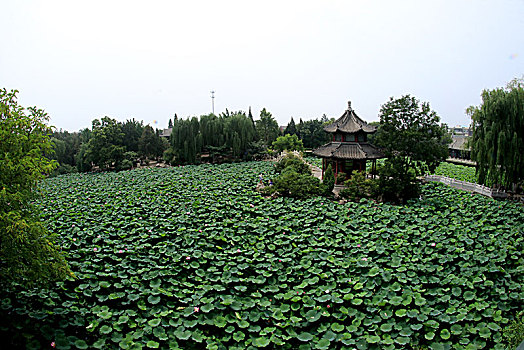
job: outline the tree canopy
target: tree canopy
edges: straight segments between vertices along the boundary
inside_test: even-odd
[[[388,158],[385,163],[380,178],[380,185],[386,200],[404,200],[416,196],[418,192],[418,185],[415,177],[434,171],[440,162],[446,159],[448,152],[446,143],[444,139],[446,132],[445,126],[439,124],[440,119],[436,112],[432,110],[427,102],[420,103],[418,99],[409,95],[405,95],[398,99],[392,98],[381,107],[379,127],[375,137],[376,144],[382,148]]]
[[[299,137],[302,141],[305,148],[309,149],[313,149],[318,147],[324,144],[329,141],[330,135],[323,130],[324,126],[329,120],[324,116],[320,120],[316,119],[308,120],[304,122],[300,119],[299,123],[296,127],[297,133]]]
[[[280,133],[279,125],[270,112],[263,108],[260,113],[260,119],[255,121],[256,125],[256,129],[258,134],[259,139],[260,139],[268,146],[272,144],[272,142],[276,140]]]
[[[190,119],[179,119],[174,121],[171,137],[171,146],[167,153],[170,162],[174,164],[182,164],[195,163],[199,160],[197,156],[208,153],[213,161],[219,157],[233,159],[244,159],[249,158],[250,152],[256,139],[256,131],[252,121],[243,111],[233,112],[227,111],[219,116],[212,114],[200,116],[200,118],[194,117]]]
[[[290,122],[289,122],[284,131],[284,135],[289,135],[287,134],[295,135],[297,134],[297,130],[296,125],[293,118],[291,118]]]
[[[296,134],[286,134],[286,135],[278,137],[272,144],[273,149],[279,152],[286,150],[291,151],[304,151],[304,147],[302,141],[303,140],[299,140]]]
[[[39,220],[30,202],[36,194],[37,183],[56,168],[57,162],[46,157],[52,152],[52,143],[50,137],[53,130],[46,124],[50,118],[43,110],[35,107],[24,108],[17,103],[17,90],[9,92],[5,89],[0,89],[0,164],[0,280],[2,284],[13,280],[25,285],[30,285],[51,280],[62,279],[72,274],[58,247],[54,244],[53,237]]]
[[[489,185],[498,184],[508,187],[514,184],[518,184],[524,180],[524,79],[513,79],[505,88],[499,88],[492,90],[484,90],[481,95],[482,101],[481,106],[472,106],[467,109],[467,113],[472,119],[472,126],[473,134],[470,140],[470,146],[472,151],[471,158],[477,162],[477,176],[480,183]]]
[[[143,129],[142,134],[138,141],[138,152],[141,157],[150,159],[154,157],[156,158],[161,156],[164,151],[162,141],[155,131],[151,126],[147,125]]]
[[[96,119],[92,121],[92,136],[88,143],[88,159],[101,168],[107,168],[113,164],[117,165],[124,157],[124,153],[126,149],[123,143],[125,134],[122,129],[122,124],[116,120],[108,117],[104,117],[100,120]]]

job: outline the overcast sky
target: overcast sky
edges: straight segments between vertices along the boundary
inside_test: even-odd
[[[245,0],[137,1],[15,0],[3,2],[0,14],[0,87],[19,90],[19,102],[25,106],[37,106],[46,110],[51,117],[50,125],[72,131],[91,126],[92,119],[108,116],[121,121],[132,118],[162,129],[177,112],[178,117],[198,116],[211,112],[211,90],[215,91],[215,113],[251,109],[256,120],[264,106],[283,126],[292,118],[307,120],[322,116],[339,117],[346,108],[348,99],[359,116],[368,121],[378,120],[379,107],[390,98],[410,94],[428,103],[450,126],[470,124],[464,110],[469,106],[479,104],[481,90],[499,87],[524,74],[524,0],[322,0],[316,1],[274,0],[255,1]]]

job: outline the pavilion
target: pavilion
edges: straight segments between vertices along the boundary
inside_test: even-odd
[[[354,170],[362,171],[366,172],[366,163],[368,160],[372,161],[372,174],[376,173],[376,159],[385,158],[384,153],[378,148],[368,142],[368,134],[376,133],[376,127],[370,125],[357,116],[355,112],[351,107],[351,102],[348,102],[348,108],[341,117],[334,122],[325,126],[324,130],[332,135],[332,141],[314,150],[313,154],[319,157],[323,158],[322,165],[322,176],[330,163],[337,179],[338,173],[345,173],[347,179]]]

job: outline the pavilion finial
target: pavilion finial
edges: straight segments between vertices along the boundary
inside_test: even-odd
[[[352,109],[351,105],[351,101],[348,101],[348,111],[351,111]]]

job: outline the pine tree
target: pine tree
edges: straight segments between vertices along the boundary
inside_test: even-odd
[[[286,128],[284,131],[284,135],[290,134],[291,135],[297,135],[297,131],[295,123],[293,119],[293,117],[291,117],[291,119]]]

